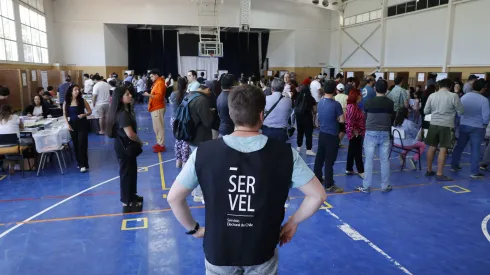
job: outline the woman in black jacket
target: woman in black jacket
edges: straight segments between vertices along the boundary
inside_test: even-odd
[[[48,117],[49,114],[50,116],[50,111],[49,107],[47,103],[43,101],[42,97],[38,95],[35,95],[32,101],[32,104],[26,107],[24,111],[24,115],[29,116],[43,116],[44,118]]]
[[[130,90],[123,86],[115,89],[113,93],[112,101],[105,127],[105,132],[110,138],[114,138],[114,149],[120,165],[119,173],[120,177],[120,200],[123,205],[123,213],[136,212],[141,212],[143,205],[143,197],[137,196],[137,157],[141,152],[142,142],[137,134],[137,128],[135,115],[132,107],[133,97]]]
[[[312,150],[312,146],[313,122],[313,108],[316,104],[315,100],[312,96],[308,85],[302,85],[300,92],[296,97],[294,110],[296,117],[297,131],[297,150],[300,151],[303,143],[303,136],[307,137],[306,138],[306,143],[307,155],[313,156],[316,155]]]

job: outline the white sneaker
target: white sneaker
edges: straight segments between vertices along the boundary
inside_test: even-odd
[[[299,153],[301,151],[301,147],[297,147],[296,149]]]
[[[364,178],[364,173],[358,173],[358,176],[362,178],[363,180]]]
[[[82,173],[88,172],[88,169],[84,167],[83,166],[80,170],[81,174]]]
[[[312,150],[307,150],[306,153],[307,155],[312,156],[316,156],[316,152],[315,154]]]
[[[194,195],[193,201],[196,202],[201,202],[201,204],[204,200],[202,196],[200,196]]]
[[[176,163],[176,168],[182,168],[182,161],[181,160],[177,160]]]

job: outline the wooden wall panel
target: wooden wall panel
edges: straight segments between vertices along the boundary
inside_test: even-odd
[[[4,86],[8,87],[10,91],[10,95],[6,100],[0,101],[0,104],[11,104],[14,110],[18,110],[22,109],[23,103],[22,101],[21,86],[22,85],[21,80],[20,70],[15,69],[13,70],[0,70],[0,83]]]
[[[22,105],[22,109],[25,109],[31,102],[31,79],[29,73],[30,73],[29,70],[22,69],[21,71],[20,69],[21,79],[21,91]],[[25,74],[26,76],[26,80],[25,87],[23,84],[22,75]]]

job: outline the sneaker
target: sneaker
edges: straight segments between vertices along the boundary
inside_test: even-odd
[[[457,166],[455,167],[451,167],[451,169],[449,169],[453,172],[456,172],[463,169],[462,168],[461,166]]]
[[[288,208],[290,204],[290,199],[288,195],[287,201],[285,203],[284,207],[287,208]]]
[[[392,191],[392,186],[390,185],[389,184],[386,188],[381,190],[384,194],[385,193]]]
[[[426,171],[426,172],[425,176],[428,177],[434,176],[437,174],[433,171]]]
[[[340,188],[335,185],[332,186],[328,188],[326,188],[326,191],[333,193],[342,193],[345,191],[341,188]]]
[[[301,151],[301,147],[297,147],[296,149],[299,153]]]
[[[486,171],[488,167],[488,165],[486,164],[480,164],[480,170]]]
[[[453,179],[445,175],[436,175],[436,181],[453,181]]]
[[[177,160],[176,163],[176,168],[182,168],[183,163],[182,162],[181,160]]]
[[[412,165],[414,169],[417,169],[417,161],[414,160],[410,158],[409,161],[411,165]]]
[[[470,178],[475,179],[481,179],[485,177],[485,175],[481,173],[477,173],[479,174],[471,175],[470,174]]]
[[[364,178],[364,173],[358,173],[358,176],[362,178],[363,180]]]
[[[368,188],[370,187],[366,188],[361,185],[361,186],[356,187],[355,189],[360,192],[368,194],[370,193],[370,188]]]
[[[84,167],[83,166],[80,170],[81,173],[84,173],[88,172],[88,169]]]
[[[352,171],[347,171],[346,169],[345,174],[348,175],[353,175],[356,174]]]
[[[153,150],[154,153],[157,153],[166,152],[166,147],[164,146],[160,146],[159,144],[157,148],[156,146]]]
[[[315,154],[312,150],[307,150],[306,153],[307,155],[312,156],[316,156],[316,152]]]

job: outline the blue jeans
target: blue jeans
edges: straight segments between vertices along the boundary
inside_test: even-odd
[[[379,148],[379,155],[381,166],[381,186],[383,190],[389,186],[390,168],[389,158],[391,146],[390,133],[385,131],[367,131],[365,135],[364,142],[365,164],[365,170],[363,184],[363,188],[370,188],[372,181],[373,167],[373,163],[375,151],[378,146]]]
[[[274,128],[268,127],[264,125],[262,128],[262,134],[268,137],[269,138],[278,139],[276,140],[282,141],[286,143],[289,140],[286,128]]]
[[[453,151],[451,166],[454,168],[458,167],[460,162],[461,156],[468,142],[470,142],[471,152],[470,158],[471,162],[471,174],[475,175],[479,173],[480,147],[485,135],[485,128],[478,128],[465,125],[460,125],[458,141]]]

